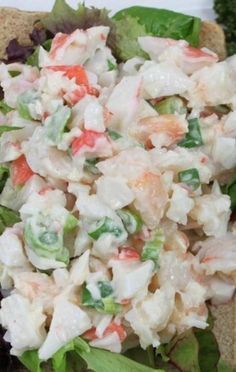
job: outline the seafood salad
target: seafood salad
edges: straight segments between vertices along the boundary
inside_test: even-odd
[[[39,68],[20,63],[0,64],[0,81],[4,92],[3,111],[0,116],[0,172],[2,176],[0,201],[3,227],[0,239],[0,282],[4,297],[1,302],[0,323],[6,331],[4,338],[11,346],[11,354],[21,357],[27,350],[37,350],[39,360],[47,361],[69,342],[79,336],[91,346],[119,353],[139,344],[144,349],[167,343],[175,336],[193,327],[204,329],[208,326],[208,300],[215,304],[228,301],[235,292],[236,252],[236,227],[231,216],[231,200],[224,187],[231,179],[236,163],[236,56],[219,63],[217,54],[205,48],[199,49],[193,47],[186,41],[150,36],[138,37],[140,49],[150,58],[136,57],[119,64],[106,43],[109,27],[97,26],[84,31],[78,28],[70,34],[56,33],[49,50],[39,47]]]

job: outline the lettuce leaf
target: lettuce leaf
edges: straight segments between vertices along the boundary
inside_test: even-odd
[[[109,37],[111,37],[114,32],[114,23],[109,16],[109,11],[104,8],[102,9],[95,8],[93,7],[89,8],[84,5],[84,3],[80,3],[78,8],[76,9],[71,8],[64,0],[56,0],[56,1],[52,10],[48,15],[41,20],[45,28],[53,34],[55,35],[57,32],[70,33],[79,28],[84,30],[94,26],[99,26],[101,25],[110,27],[110,33]]]
[[[175,337],[169,344],[167,348],[167,354],[170,358],[170,362],[182,371],[195,372],[201,372],[198,361],[198,357],[199,347],[197,340],[192,330],[188,330],[182,334]]]
[[[4,60],[4,62],[9,63],[20,62],[24,63],[27,59],[33,52],[34,51],[34,47],[32,45],[26,46],[21,45],[16,38],[13,38],[9,43],[6,49],[7,60]]]
[[[127,15],[120,19],[116,21],[116,26],[115,43],[116,44],[112,45],[113,53],[118,60],[125,61],[135,56],[144,57],[142,58],[148,59],[148,56],[140,47],[137,40],[139,36],[144,36],[148,35],[145,26],[140,24],[137,18],[132,17]]]
[[[195,336],[198,342],[199,346],[199,352],[198,359],[201,372],[202,371],[213,371],[211,372],[217,371],[217,367],[220,357],[220,353],[217,341],[212,331],[207,329],[206,330],[202,330],[198,329],[199,330],[195,330]]]
[[[55,354],[49,362],[52,366],[52,371],[57,372],[70,372],[91,370],[95,372],[118,372],[122,371],[129,372],[163,372],[163,370],[151,368],[142,364],[140,364],[120,354],[113,353],[105,350],[90,347],[84,340],[78,337],[68,343]],[[32,372],[41,372],[45,370],[41,367],[42,361],[39,360],[37,350],[27,351],[19,358],[22,363],[26,367]]]
[[[24,366],[31,372],[42,372],[41,366],[41,362],[38,356],[38,351],[36,350],[31,350],[24,352],[19,358],[19,359]]]
[[[136,362],[120,354],[116,354],[102,349],[91,348],[89,353],[84,351],[79,352],[80,356],[87,362],[88,368],[93,370],[96,372],[118,372],[122,371],[129,372],[147,372],[162,371],[159,369],[155,369]]]
[[[201,20],[199,18],[175,12],[169,10],[153,8],[138,6],[134,6],[129,8],[124,9],[115,14],[114,19],[116,20],[120,20],[128,16],[138,19],[139,23],[145,26],[146,32],[150,34],[155,36],[168,37],[175,39],[182,39],[186,40],[193,46],[198,46],[199,42],[199,37]]]

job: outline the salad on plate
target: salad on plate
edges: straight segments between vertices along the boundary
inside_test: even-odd
[[[53,10],[31,33],[35,47],[23,47],[15,40],[8,45],[8,59],[0,63],[0,79],[3,95],[0,105],[0,279],[2,295],[0,314],[0,323],[4,330],[4,339],[11,347],[10,354],[18,357],[28,370],[38,372],[46,368],[57,372],[70,371],[120,372],[169,370],[170,366],[182,371],[223,371],[217,343],[212,331],[212,318],[208,308],[208,303],[219,304],[229,301],[234,296],[236,281],[236,227],[233,211],[236,206],[236,56],[220,61],[217,54],[206,48],[198,48],[200,19],[164,10],[136,7],[123,10],[110,19],[106,10],[88,9],[82,3],[76,11],[61,0],[57,0]]]

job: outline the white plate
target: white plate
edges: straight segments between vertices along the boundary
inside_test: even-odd
[[[134,5],[143,5],[152,7],[156,7],[175,10],[188,14],[198,16],[204,19],[214,19],[214,12],[212,8],[213,4],[213,0],[190,0],[192,1],[184,0],[85,0],[86,5],[92,5],[98,7],[105,7],[111,10],[113,13],[123,8],[128,7]],[[23,10],[42,11],[48,11],[53,7],[54,0],[0,0],[0,6],[5,7],[15,7]],[[69,4],[75,7],[78,3],[78,0],[66,0]]]

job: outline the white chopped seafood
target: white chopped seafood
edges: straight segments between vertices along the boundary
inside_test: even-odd
[[[207,49],[194,49],[187,42],[148,36],[139,38],[140,47],[151,57],[149,61],[137,56],[120,66],[105,43],[110,28],[99,26],[83,31],[78,29],[69,35],[58,33],[54,38],[49,52],[40,47],[38,68],[20,64],[0,65],[0,82],[4,92],[5,102],[12,109],[1,118],[0,125],[9,128],[0,136],[0,163],[9,176],[0,196],[0,206],[19,213],[19,220],[0,235],[0,287],[8,292],[1,302],[0,323],[6,330],[5,338],[11,345],[11,353],[19,356],[27,350],[38,349],[40,360],[49,360],[62,346],[80,335],[92,346],[120,353],[131,338],[144,349],[151,345],[156,347],[191,327],[206,328],[208,313],[206,301],[211,300],[215,304],[230,300],[236,289],[236,245],[235,224],[231,219],[231,198],[223,191],[221,179],[228,180],[236,168],[235,58],[220,63],[216,54]],[[8,69],[16,69],[20,74],[13,78]]]

